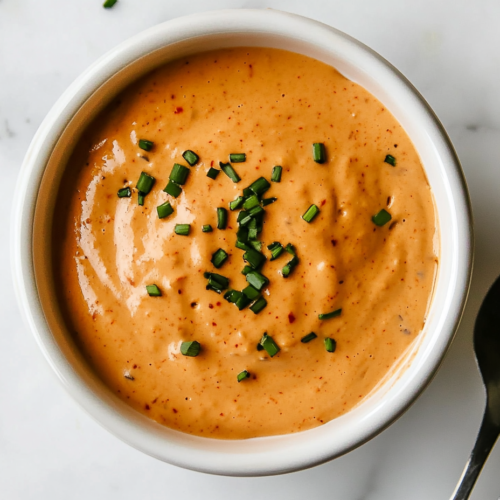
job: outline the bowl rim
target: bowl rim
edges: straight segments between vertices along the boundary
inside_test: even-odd
[[[70,395],[100,424],[124,441],[150,455],[175,465],[194,470],[217,474],[243,476],[269,475],[295,471],[322,463],[356,448],[382,431],[404,413],[429,383],[436,372],[451,342],[460,322],[467,298],[472,273],[473,251],[473,230],[471,206],[464,175],[453,147],[444,129],[429,105],[405,77],[381,56],[355,39],[329,26],[298,15],[272,10],[235,9],[204,12],[170,20],[148,29],[118,45],[99,59],[77,78],[55,104],[35,134],[22,165],[18,178],[11,225],[11,255],[15,291],[23,316],[45,357]],[[362,419],[363,427],[336,441],[304,438],[301,442],[293,441],[292,436],[312,434],[315,430],[289,435],[234,442],[249,448],[242,453],[236,445],[225,444],[219,440],[172,434],[159,439],[160,431],[145,417],[135,415],[135,410],[123,408],[118,402],[103,399],[102,390],[82,378],[59,348],[47,324],[36,283],[33,259],[33,227],[38,194],[44,172],[59,137],[73,117],[98,87],[127,65],[170,44],[165,41],[195,41],[213,34],[237,34],[248,33],[265,36],[281,36],[313,44],[322,36],[337,44],[352,64],[362,59],[368,61],[380,74],[397,83],[420,112],[419,116],[443,162],[456,217],[453,230],[456,241],[454,288],[449,294],[448,311],[430,351],[411,379],[397,382],[399,389],[388,405],[381,405],[375,419]],[[219,450],[200,444],[200,440],[217,442]],[[263,445],[264,441],[272,443],[272,447]]]

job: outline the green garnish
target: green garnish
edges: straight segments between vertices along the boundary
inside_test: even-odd
[[[162,219],[170,215],[174,212],[174,210],[171,205],[168,201],[159,206],[157,206],[157,210],[158,218]]]
[[[251,301],[247,296],[240,292],[240,295],[239,295],[237,300],[236,300],[235,304],[239,310],[241,310],[248,306],[251,302]]]
[[[256,219],[252,219],[248,225],[248,239],[251,240],[256,240],[258,234],[257,221]]]
[[[260,313],[267,305],[267,301],[264,297],[260,297],[250,308],[250,310],[256,314]]]
[[[324,341],[325,348],[327,351],[332,353],[335,352],[336,348],[336,342],[334,339],[330,338],[325,338]]]
[[[156,284],[146,285],[147,294],[148,292],[149,296],[155,297],[159,297],[163,294],[161,294],[161,290],[159,288]]]
[[[323,164],[326,160],[326,152],[325,147],[323,143],[314,143],[313,146],[313,160],[317,163]]]
[[[244,253],[243,258],[251,267],[255,269],[259,269],[262,265],[265,262],[266,258],[263,254],[258,251],[253,249],[249,249]]]
[[[372,217],[372,221],[378,226],[382,226],[389,222],[392,218],[391,214],[384,209],[381,209],[377,214]]]
[[[170,174],[169,179],[178,184],[181,185],[185,184],[186,181],[190,172],[188,168],[182,165],[175,163]]]
[[[245,210],[249,210],[255,207],[260,205],[260,201],[258,197],[255,195],[253,195],[244,200],[243,207]]]
[[[105,0],[103,4],[103,7],[106,8],[111,8],[116,4],[118,0]]]
[[[238,183],[241,179],[240,178],[230,163],[227,163],[219,162],[219,165],[221,169],[234,183]]]
[[[244,199],[242,196],[238,196],[237,198],[229,203],[230,210],[233,211],[239,209],[242,205],[244,201]]]
[[[261,291],[269,282],[268,278],[263,275],[257,271],[256,270],[252,270],[246,274],[246,278],[247,282],[259,291]]]
[[[177,235],[179,235],[188,236],[190,232],[190,224],[176,224],[174,230]]]
[[[205,225],[203,225],[202,228],[202,232],[206,233],[208,232],[212,232],[213,230],[211,225],[209,224]]]
[[[312,204],[308,209],[302,216],[303,220],[304,220],[309,223],[316,217],[319,212],[319,208],[314,204]]]
[[[272,261],[276,259],[280,256],[284,249],[280,242],[274,242],[267,246],[267,247],[271,252],[271,257],[270,261]]]
[[[282,171],[282,167],[280,166],[274,166],[272,171],[271,180],[273,182],[278,183],[281,181]]]
[[[291,254],[291,255],[296,256],[296,252],[294,246],[290,243],[288,243],[285,248],[286,251]]]
[[[212,256],[211,261],[215,268],[220,268],[228,258],[228,254],[222,249],[220,247]]]
[[[250,377],[250,373],[246,370],[244,370],[237,375],[237,379],[238,383]]]
[[[242,274],[246,276],[248,273],[252,271],[252,268],[249,266],[244,266],[244,267],[241,272]]]
[[[245,227],[240,226],[238,230],[236,235],[237,237],[237,241],[243,242],[244,243],[248,242],[249,236],[249,229],[248,229]]]
[[[284,278],[290,277],[289,276],[293,270],[297,265],[299,262],[298,256],[294,256],[282,269],[282,274]]]
[[[245,226],[250,223],[250,221],[258,215],[264,212],[264,209],[259,205],[260,206],[256,206],[250,210],[246,211],[241,211],[238,215],[238,221],[240,225]]]
[[[232,163],[241,163],[246,161],[246,154],[244,153],[234,154],[234,153],[229,155],[229,161]]]
[[[250,285],[247,286],[247,287],[242,290],[242,293],[246,295],[248,299],[252,300],[251,301],[256,299],[259,297],[260,293],[260,292]]]
[[[182,190],[182,188],[177,184],[171,180],[170,179],[167,185],[164,189],[163,191],[172,196],[176,198],[181,194]]]
[[[195,357],[200,353],[201,347],[200,343],[197,341],[191,341],[187,342],[182,342],[180,349],[182,355],[190,357]]]
[[[277,201],[277,198],[275,197],[270,197],[272,198],[263,199],[262,202],[262,206],[264,206],[264,207]]]
[[[262,248],[262,242],[253,240],[255,241],[249,241],[249,243],[256,251],[260,252]]]
[[[119,198],[130,197],[132,193],[130,187],[127,187],[119,189],[117,194]]]
[[[301,338],[301,342],[303,343],[307,343],[317,338],[317,335],[313,332],[311,332],[305,336]]]
[[[199,160],[199,156],[197,154],[190,150],[185,150],[182,155],[183,157],[190,166],[194,166]]]
[[[217,209],[217,228],[222,230],[226,229],[227,225],[227,211],[225,208],[219,207]]]
[[[384,162],[385,162],[389,164],[394,167],[396,166],[396,161],[395,157],[389,154],[385,156]]]
[[[210,167],[206,175],[210,178],[214,180],[216,179],[220,172],[220,170]]]
[[[280,350],[279,346],[276,343],[271,336],[267,335],[267,333],[265,333],[261,339],[260,341],[260,345],[264,348],[270,357],[272,357],[277,354]]]
[[[144,205],[145,197],[144,193],[140,192],[138,192],[138,204],[139,206],[143,206]]]
[[[321,320],[324,320],[333,318],[337,317],[341,315],[342,309],[340,308],[329,313],[319,314],[318,318]]]
[[[223,295],[224,299],[231,303],[236,303],[242,292],[241,292],[234,290],[229,290]]]
[[[249,187],[250,190],[256,195],[260,197],[263,194],[271,187],[270,183],[263,177],[260,177],[260,178],[253,182]]]
[[[141,172],[140,177],[135,188],[139,191],[145,196],[146,195],[150,192],[152,188],[155,183],[155,178],[144,172]]]
[[[139,148],[149,152],[150,151],[151,151],[154,145],[155,144],[151,141],[143,139],[138,140],[138,144]]]
[[[211,290],[215,291],[220,294],[222,291],[227,289],[229,285],[229,279],[221,275],[214,273],[204,272],[204,276],[208,281],[207,290]]]
[[[237,241],[235,245],[236,247],[236,248],[247,251],[253,249],[249,245],[241,241]]]

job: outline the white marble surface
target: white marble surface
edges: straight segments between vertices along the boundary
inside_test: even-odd
[[[53,500],[167,498],[219,500],[239,499],[424,500],[448,500],[466,460],[482,416],[484,395],[472,353],[471,336],[474,319],[485,292],[500,271],[500,33],[500,3],[496,0],[310,0],[304,1],[266,0],[122,0],[109,12],[101,7],[102,0],[0,0],[0,167],[2,191],[0,198],[0,358],[0,499],[49,499]],[[231,7],[274,8],[294,12],[326,22],[367,43],[403,71],[435,109],[457,148],[470,187],[476,223],[476,262],[470,298],[459,333],[438,374],[424,394],[400,420],[371,442],[339,459],[307,471],[279,477],[245,479],[214,477],[178,469],[141,454],[107,433],[74,404],[55,379],[21,319],[13,296],[9,260],[9,218],[16,177],[25,151],[44,115],[74,78],[103,53],[121,41],[158,22],[197,11]],[[491,455],[472,496],[475,500],[497,500],[500,496],[500,443]]]

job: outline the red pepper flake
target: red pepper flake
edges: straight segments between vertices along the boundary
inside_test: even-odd
[[[326,199],[325,199],[321,201],[321,206],[324,206],[326,202]]]
[[[217,302],[216,304],[217,306],[221,306],[221,302]]]
[[[337,240],[333,239],[332,238],[331,242],[334,247],[337,245]]]
[[[146,410],[150,410],[150,406],[147,404],[145,404],[145,408]]]
[[[183,112],[183,108],[181,107],[176,107],[175,112],[174,110],[174,114],[178,114]]]
[[[295,319],[296,319],[293,313],[289,313],[288,316],[288,318],[290,323],[294,323]]]
[[[220,416],[224,416],[224,414],[222,413],[220,413]]]
[[[173,413],[178,413],[177,409],[174,408],[172,409]]]
[[[213,309],[214,306],[211,304],[209,304],[209,308],[212,309]]]
[[[136,369],[137,367],[136,363],[135,365],[134,363],[133,368]]]
[[[212,159],[210,166],[213,167],[214,163],[214,162]]]
[[[214,326],[216,326],[218,325],[214,322],[212,322],[213,327]]]

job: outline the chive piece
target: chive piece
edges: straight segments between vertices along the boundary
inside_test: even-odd
[[[186,167],[180,164],[175,163],[169,176],[169,179],[178,184],[181,185],[185,184],[186,181],[190,172],[190,170]]]
[[[236,248],[247,251],[252,249],[252,247],[245,243],[241,241],[237,241],[235,245],[236,247]]]
[[[131,191],[130,187],[124,187],[126,188],[119,189],[117,194],[119,198],[130,197],[131,197]]]
[[[249,243],[256,251],[260,252],[262,248],[262,242],[258,241],[250,241]]]
[[[191,150],[187,150],[182,153],[183,157],[190,166],[194,166],[199,160],[199,156]]]
[[[146,285],[147,294],[148,292],[149,296],[155,297],[159,297],[163,294],[161,294],[161,290],[159,288],[156,284]]]
[[[326,160],[326,154],[325,147],[323,143],[314,143],[313,146],[313,160],[317,163],[321,164],[325,162]]]
[[[246,161],[246,154],[244,153],[237,153],[239,154],[234,153],[229,155],[229,161],[232,163],[241,163]]]
[[[285,248],[285,250],[289,253],[294,256],[296,256],[296,254],[295,247],[290,243],[288,243]]]
[[[221,169],[234,183],[238,183],[241,179],[240,178],[230,163],[227,163],[219,162],[219,165]]]
[[[240,294],[235,304],[239,310],[241,310],[245,308],[252,302],[245,294],[241,293]]]
[[[180,349],[181,353],[185,356],[191,357],[195,357],[200,353],[201,347],[200,343],[196,341],[190,341],[188,342],[182,342]]]
[[[217,209],[217,228],[222,230],[226,229],[227,225],[227,211],[225,208],[219,207]]]
[[[153,186],[155,183],[155,178],[144,172],[141,172],[140,177],[138,181],[136,186],[137,190],[141,192],[144,196],[148,194],[151,190]]]
[[[237,237],[237,241],[239,241],[243,243],[247,243],[249,238],[249,230],[245,227],[239,227],[239,228],[236,235]]]
[[[202,232],[206,233],[208,232],[212,232],[213,230],[211,225],[209,224],[205,225],[203,225],[202,228]]]
[[[311,332],[305,336],[301,338],[301,342],[303,343],[307,343],[317,338],[317,335],[313,332]]]
[[[276,343],[271,336],[270,336],[266,334],[265,333],[260,342],[260,344],[266,351],[270,357],[274,357],[280,350],[279,346]]]
[[[253,249],[251,249],[244,253],[243,258],[248,264],[255,269],[257,269],[261,267],[264,262],[265,262],[266,258],[263,254]]]
[[[236,303],[242,292],[241,292],[234,290],[229,290],[223,295],[224,299],[231,303]]]
[[[237,375],[237,379],[238,383],[250,377],[250,373],[246,370],[244,370]]]
[[[138,141],[138,145],[140,149],[150,152],[155,144],[151,141],[143,139],[141,139]]]
[[[139,206],[143,206],[144,204],[145,197],[144,193],[143,193],[139,191],[138,194],[138,204]]]
[[[271,257],[270,261],[272,261],[278,258],[284,250],[283,246],[278,242],[274,242],[266,247],[271,251]]]
[[[257,351],[261,351],[264,350],[264,349],[260,343],[258,343],[256,347],[257,349]]]
[[[271,186],[269,182],[263,177],[260,177],[260,178],[253,182],[249,187],[249,188],[255,195],[260,196],[266,192]]]
[[[394,167],[396,166],[396,161],[395,157],[389,154],[385,156],[384,162],[389,164]]]
[[[299,259],[295,255],[282,269],[282,275],[285,279],[286,278],[290,275],[293,270],[297,265],[299,263]]]
[[[220,247],[212,256],[211,261],[215,268],[220,268],[228,258],[228,254],[222,249]]]
[[[171,180],[170,179],[167,185],[164,189],[163,191],[172,196],[176,198],[181,194],[182,190],[182,188],[177,184]]]
[[[255,207],[260,205],[260,201],[258,197],[256,195],[252,195],[245,200],[243,204],[243,208],[246,210],[249,210]]]
[[[246,198],[252,195],[253,193],[253,191],[249,187],[243,189],[243,197]]]
[[[263,275],[257,271],[256,270],[252,270],[246,274],[246,278],[247,282],[259,291],[261,291],[269,282],[268,278]]]
[[[281,181],[282,171],[282,167],[280,166],[274,166],[272,171],[271,180],[273,182],[279,183]]]
[[[159,206],[157,206],[157,210],[158,218],[162,219],[170,215],[174,212],[174,210],[171,205],[168,201]]]
[[[316,217],[319,212],[319,208],[314,204],[312,204],[308,209],[302,216],[303,220],[304,220],[309,223]]]
[[[108,9],[113,7],[117,2],[119,0],[105,0],[103,4],[103,7]]]
[[[277,198],[275,197],[270,197],[272,198],[263,199],[262,202],[262,206],[264,207],[277,201]]]
[[[260,292],[250,285],[247,286],[247,287],[242,290],[242,293],[246,295],[248,299],[250,299],[252,301],[258,298],[260,294]]]
[[[263,297],[261,297],[250,306],[250,310],[256,314],[260,313],[267,305],[267,300]]]
[[[257,221],[256,219],[252,219],[248,225],[248,239],[251,240],[256,240],[258,234]]]
[[[211,289],[219,293],[223,290],[227,289],[229,285],[229,279],[221,275],[214,273],[205,272],[204,275],[205,278],[208,279],[208,285],[207,289]]]
[[[210,178],[214,180],[216,179],[220,172],[220,170],[210,167],[206,175]]]
[[[326,351],[331,353],[335,352],[336,348],[336,341],[333,339],[328,337],[324,339],[324,343]]]
[[[241,273],[246,276],[248,273],[252,271],[252,268],[250,266],[246,266],[242,269]]]
[[[190,232],[190,224],[176,224],[174,230],[177,235],[179,235],[188,236]]]
[[[381,209],[377,214],[372,217],[372,221],[378,226],[382,226],[389,222],[392,218],[391,214],[384,209]]]
[[[237,198],[229,203],[230,210],[233,211],[239,209],[242,205],[244,201],[244,199],[242,196],[238,196]]]
[[[333,318],[337,317],[341,315],[342,309],[340,308],[329,313],[321,314],[320,313],[318,317],[320,320],[324,320]]]

